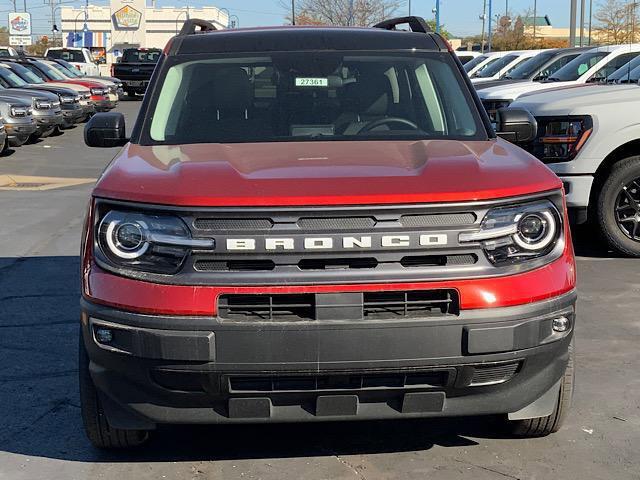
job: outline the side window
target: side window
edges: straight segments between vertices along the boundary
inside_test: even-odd
[[[427,113],[430,119],[434,131],[439,132],[445,132],[445,122],[437,92],[430,75],[425,64],[421,64],[415,71],[417,82],[420,89],[426,105]]]
[[[574,54],[572,55],[567,55],[558,59],[547,66],[542,70],[538,74],[533,80],[538,81],[544,80],[548,78],[565,65],[578,56],[578,54]]]
[[[591,82],[596,82],[603,81],[610,75],[614,72],[628,63],[640,54],[640,52],[632,52],[617,56],[609,62],[603,67],[594,74],[588,81]]]

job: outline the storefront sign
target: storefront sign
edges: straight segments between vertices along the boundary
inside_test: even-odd
[[[29,13],[17,12],[13,12],[8,15],[9,33],[11,35],[31,35],[31,16]]]
[[[31,36],[21,35],[11,35],[9,38],[9,44],[12,46],[27,46],[32,45],[32,40]]]
[[[116,11],[113,16],[116,28],[127,29],[137,29],[139,28],[142,15],[141,12],[127,5],[122,8]]]

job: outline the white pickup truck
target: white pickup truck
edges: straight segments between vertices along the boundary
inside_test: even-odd
[[[640,85],[635,83],[605,85],[597,84],[561,89],[523,96],[511,104],[512,108],[525,108],[536,118],[538,126],[538,137],[532,142],[521,146],[545,163],[563,180],[567,195],[567,202],[570,212],[578,223],[585,222],[588,218],[597,224],[611,247],[627,255],[640,257],[640,121],[637,113],[640,109]]]
[[[88,48],[74,47],[54,47],[48,49],[45,53],[45,58],[52,60],[62,59],[68,62],[78,69],[81,73],[87,76],[96,76],[100,75],[99,69],[96,62]]]

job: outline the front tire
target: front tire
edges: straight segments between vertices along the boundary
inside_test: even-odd
[[[148,440],[149,432],[142,430],[126,430],[114,428],[110,426],[102,408],[96,388],[90,375],[89,366],[89,359],[84,345],[81,330],[79,346],[79,377],[81,412],[86,435],[95,447],[103,449],[120,449],[140,446]]]
[[[553,412],[548,416],[512,421],[510,422],[513,434],[517,436],[526,438],[546,436],[559,430],[563,424],[571,407],[575,383],[574,356],[573,339],[568,347],[569,357],[567,367],[561,381],[560,389],[557,402]]]
[[[622,160],[614,165],[598,196],[597,207],[597,217],[599,226],[603,236],[612,248],[626,255],[640,258],[640,156],[634,156]]]

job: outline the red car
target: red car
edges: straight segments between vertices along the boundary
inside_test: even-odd
[[[525,110],[500,110],[497,137],[462,67],[447,43],[416,16],[380,22],[375,28],[288,27],[217,31],[207,22],[192,19],[167,46],[157,66],[130,139],[125,137],[124,117],[118,113],[96,114],[84,129],[88,146],[123,147],[98,181],[92,194],[83,236],[80,386],[83,420],[89,439],[98,447],[126,447],[143,443],[158,424],[330,421],[501,414],[520,436],[546,435],[557,430],[566,416],[573,393],[573,339],[576,295],[576,270],[561,181],[534,157],[502,138],[523,141],[536,135],[535,121]],[[407,22],[412,31],[395,30]]]
[[[75,85],[87,88],[91,92],[90,101],[94,106],[96,111],[105,112],[109,111],[117,106],[117,94],[114,98],[109,96],[109,89],[103,84],[96,81],[86,80],[81,78],[75,79],[68,78],[63,75],[54,67],[48,64],[48,61],[44,61],[31,58],[26,58],[22,63],[37,75],[47,82],[54,82],[60,84],[64,84]]]

